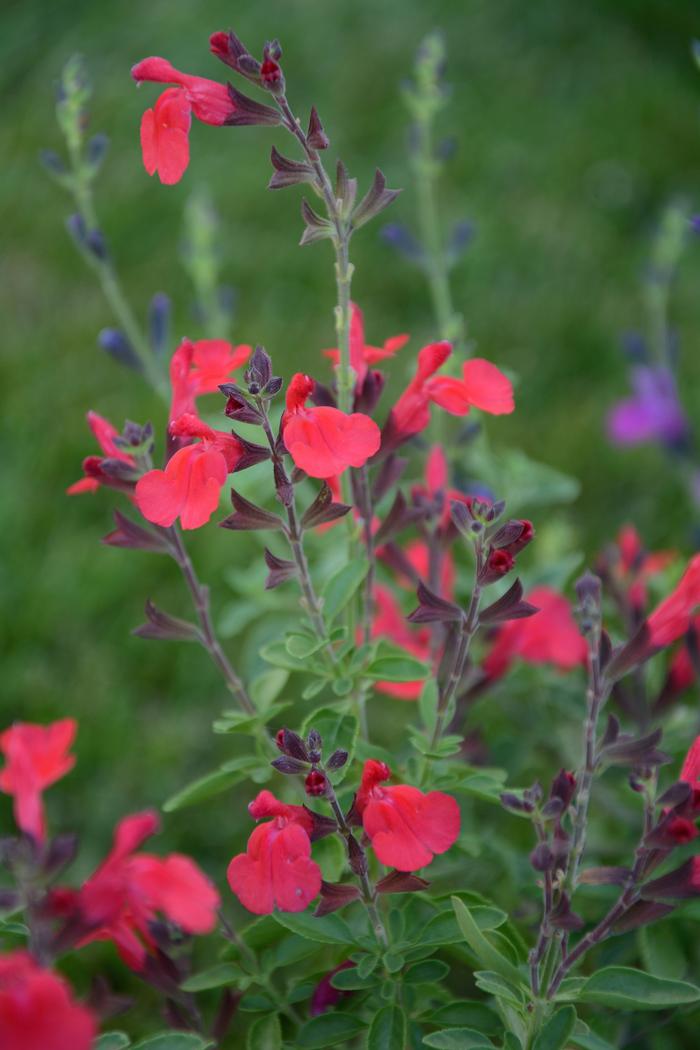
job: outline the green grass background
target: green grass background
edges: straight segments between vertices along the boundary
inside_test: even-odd
[[[398,90],[424,33],[441,26],[447,35],[452,101],[440,128],[459,142],[439,195],[446,216],[474,221],[476,241],[453,275],[454,295],[481,353],[519,374],[518,411],[490,428],[492,442],[512,445],[581,479],[581,497],[563,516],[577,546],[590,555],[626,520],[635,520],[650,545],[688,545],[690,511],[682,484],[656,450],[612,451],[602,437],[605,408],[627,388],[618,334],[644,323],[639,279],[659,212],[674,195],[698,202],[700,192],[700,76],[689,55],[691,38],[700,32],[697,5],[689,0],[543,0],[530,5],[510,0],[374,0],[243,3],[154,0],[148,3],[5,3],[0,48],[3,107],[0,140],[2,354],[0,615],[3,647],[1,722],[74,715],[80,719],[79,768],[52,796],[51,809],[63,826],[79,826],[87,839],[86,868],[104,848],[116,814],[162,801],[174,788],[228,755],[227,742],[211,736],[209,724],[226,699],[213,667],[193,648],[144,642],[130,636],[147,594],[177,612],[187,608],[173,565],[155,557],[101,547],[114,497],[67,499],[65,491],[92,446],[83,415],[91,407],[120,423],[125,417],[162,423],[162,409],[148,392],[96,348],[96,332],[114,321],[63,227],[68,201],[37,164],[40,147],[61,147],[53,111],[53,87],[64,61],[77,50],[85,55],[95,89],[91,129],[107,131],[112,147],[97,189],[98,211],[126,289],[141,317],[154,290],[165,290],[175,299],[175,334],[198,334],[190,312],[191,289],[175,257],[182,235],[182,209],[193,187],[207,185],[221,218],[220,247],[224,279],[236,288],[235,340],[265,343],[285,377],[301,367],[318,369],[318,349],[333,344],[331,252],[326,244],[300,249],[299,191],[266,192],[271,144],[287,148],[281,130],[193,128],[191,169],[178,187],[163,188],[143,171],[138,144],[139,114],[157,95],[152,87],[134,88],[128,68],[144,55],[162,54],[187,71],[220,78],[225,71],[207,52],[208,33],[232,25],[254,53],[269,36],[281,38],[290,99],[300,113],[316,103],[337,154],[365,185],[378,163],[392,186],[408,186],[389,217],[410,222],[415,204],[406,169],[406,116]],[[400,330],[413,333],[413,350],[435,334],[422,278],[381,244],[375,223],[353,240],[354,288],[374,343]],[[682,341],[682,389],[691,414],[699,407],[700,245],[690,245],[674,293],[671,311]],[[168,817],[167,842],[195,850],[218,878],[240,832],[224,802]],[[231,599],[221,566],[244,573],[250,547],[212,527],[193,537],[191,545],[204,576],[211,573],[215,609]],[[410,366],[406,350],[395,372],[400,384]]]

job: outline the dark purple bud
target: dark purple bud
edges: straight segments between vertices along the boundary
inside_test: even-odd
[[[89,140],[87,147],[87,161],[95,173],[105,158],[109,145],[109,140],[106,134],[102,133],[98,133]]]
[[[483,527],[481,523],[477,522],[469,506],[464,502],[460,500],[452,500],[450,503],[450,514],[452,522],[459,532],[466,537],[471,538],[475,535],[474,528],[474,524],[479,525],[479,531],[483,531]]]
[[[606,866],[608,867],[596,867],[585,869],[579,874],[579,881],[588,885],[624,885],[631,875],[631,870],[624,867]]]
[[[645,900],[681,900],[700,896],[700,857],[695,856],[689,859],[679,867],[663,876],[647,883],[642,887],[641,894]]]
[[[199,629],[193,624],[173,616],[160,609],[148,599],[145,605],[145,612],[148,622],[136,628],[132,632],[135,636],[149,639],[187,641],[203,641]]]
[[[355,209],[352,216],[352,224],[356,229],[365,224],[388,207],[398,196],[401,190],[394,190],[386,188],[386,180],[380,169],[376,169],[372,185]]]
[[[297,575],[298,571],[295,562],[279,558],[265,547],[264,557],[267,565],[270,571],[265,581],[265,589],[269,590],[273,589]]]
[[[496,582],[502,578],[514,568],[515,560],[511,554],[504,550],[491,550],[488,555],[486,561],[478,575],[479,582],[482,586]]]
[[[328,787],[328,782],[324,773],[314,769],[307,774],[304,784],[306,794],[312,797],[322,797],[326,795]]]
[[[661,727],[644,736],[636,739],[627,734],[618,735],[615,741],[601,749],[601,755],[609,765],[631,765],[637,767],[644,767],[660,765],[670,761],[669,757],[657,749],[656,745],[661,739],[663,732]]]
[[[282,749],[285,755],[295,758],[303,762],[309,763],[310,758],[306,746],[302,738],[298,734],[287,728],[283,728]]]
[[[151,346],[155,354],[159,356],[163,355],[167,348],[169,340],[171,309],[171,303],[169,298],[165,293],[159,292],[152,297],[149,307],[148,316],[149,333]]]
[[[334,503],[332,492],[325,480],[315,500],[308,508],[302,516],[301,523],[303,529],[307,529],[336,520],[350,512],[351,506],[340,503]]]
[[[662,806],[673,807],[682,806],[689,801],[693,792],[692,786],[688,783],[684,781],[679,781],[667,789],[657,800],[657,805]]]
[[[380,238],[405,258],[415,263],[422,264],[425,258],[424,250],[420,244],[404,225],[396,223],[384,225],[380,231]]]
[[[242,451],[235,465],[233,472],[237,473],[270,459],[271,453],[269,446],[265,446],[248,441],[240,435],[232,431],[232,433],[242,447]]]
[[[52,150],[45,149],[40,152],[39,156],[41,164],[49,174],[59,176],[65,175],[67,171],[65,164],[58,154]]]
[[[582,632],[587,634],[600,629],[602,586],[600,578],[588,571],[576,581],[575,588],[579,603],[578,613]]]
[[[223,413],[229,418],[235,421],[257,425],[262,425],[264,420],[262,415],[254,406],[250,404],[236,385],[237,384],[222,384],[219,389],[228,399]]]
[[[531,814],[534,810],[534,806],[532,802],[510,792],[505,792],[500,795],[500,801],[505,808],[513,812]]]
[[[674,910],[674,906],[650,901],[639,901],[630,908],[622,916],[613,926],[614,933],[625,933],[656,921]]]
[[[275,171],[268,184],[269,189],[279,189],[306,182],[314,182],[315,176],[313,168],[308,164],[286,158],[273,146],[271,152],[271,161]]]
[[[346,763],[349,757],[348,752],[342,749],[337,749],[329,758],[326,764],[326,768],[331,771],[342,768]]]
[[[564,805],[562,800],[558,798],[551,798],[543,805],[541,812],[542,817],[547,821],[556,817],[560,817],[564,810]]]
[[[83,217],[78,213],[73,213],[66,221],[66,226],[70,234],[73,238],[78,247],[82,249],[86,248],[87,230]]]
[[[259,70],[261,86],[274,95],[279,96],[283,95],[285,90],[285,79],[281,68],[278,62],[271,56],[273,52],[266,52],[269,57],[264,58]]]
[[[620,731],[620,723],[616,716],[609,714],[607,722],[605,732],[601,740],[600,747],[603,748],[608,746],[617,741]]]
[[[536,871],[543,872],[551,870],[555,865],[555,859],[550,848],[547,843],[540,842],[530,854],[530,862],[532,866]]]
[[[584,921],[582,918],[571,911],[569,896],[563,892],[557,904],[551,913],[549,919],[550,924],[554,927],[569,932],[580,930],[584,926]]]
[[[382,894],[407,893],[425,890],[430,884],[428,881],[418,876],[413,873],[394,870],[377,882],[375,888],[377,893]]]
[[[338,831],[338,826],[335,819],[319,814],[304,806],[306,812],[312,820],[312,830],[309,837],[312,843]]]
[[[240,531],[271,530],[283,529],[282,519],[277,515],[268,512],[247,500],[232,488],[231,497],[235,512],[219,523],[220,527]]]
[[[514,583],[504,595],[479,613],[479,624],[490,625],[531,616],[538,612],[538,608],[522,599],[523,589],[520,580],[516,579]]]
[[[518,555],[534,538],[535,532],[531,522],[527,520],[518,520],[512,519],[501,526],[493,537],[489,541],[492,547],[503,549],[514,557]]]
[[[348,862],[349,866],[353,873],[359,876],[365,875],[368,870],[368,865],[366,853],[352,833],[347,839]]]
[[[550,790],[550,799],[557,799],[561,801],[563,806],[563,810],[566,810],[572,801],[577,785],[576,777],[573,773],[562,768],[552,782]]]
[[[315,105],[311,110],[307,134],[307,141],[308,145],[317,150],[325,150],[330,145],[329,141],[319,117]]]
[[[252,59],[247,50],[238,37],[231,31],[219,31],[211,35],[209,42],[211,52],[223,62],[235,70],[246,75],[241,65],[242,59]],[[255,65],[260,66],[256,61]]]
[[[368,415],[372,414],[379,401],[386,382],[386,377],[381,371],[369,369],[366,374],[363,383],[355,389],[354,410]]]
[[[54,837],[51,841],[43,865],[43,871],[46,876],[52,876],[56,874],[71,862],[77,854],[78,844],[78,836],[72,832]]]
[[[615,682],[625,675],[628,671],[644,662],[656,651],[650,644],[650,633],[646,620],[630,641],[614,650],[605,668],[605,674],[608,682]]]
[[[251,394],[258,395],[272,378],[272,361],[263,346],[257,345],[252,355],[244,374],[245,381]],[[226,390],[222,391],[230,395],[234,392],[229,390],[230,385],[226,384]]]
[[[313,243],[321,239],[329,238],[333,236],[333,227],[329,220],[325,219],[316,212],[314,210],[305,199],[302,199],[301,206],[301,213],[305,228],[299,243],[302,246]]]
[[[361,893],[358,887],[350,884],[336,884],[322,881],[320,893],[321,901],[313,913],[317,917],[321,917],[337,910],[361,898]]]
[[[407,618],[409,622],[422,624],[439,622],[446,623],[462,623],[465,619],[465,614],[459,606],[440,597],[421,582],[417,589],[418,606]]]
[[[399,489],[397,493],[391,508],[381,524],[375,535],[375,540],[378,545],[388,542],[405,529],[415,524],[424,517],[424,508],[413,506],[408,506],[403,494]]]
[[[322,738],[319,732],[315,729],[311,729],[307,738],[307,744],[310,752],[318,753],[319,757],[322,750]]]
[[[86,246],[98,261],[105,261],[108,255],[106,243],[103,233],[98,229],[92,229],[87,235],[85,242]]]
[[[294,758],[285,755],[272,761],[271,765],[279,772],[286,775],[305,773],[308,768],[307,764]]]
[[[539,782],[536,781],[531,787],[524,790],[523,793],[523,797],[527,800],[535,803],[535,804],[539,803],[543,795],[542,788]]]
[[[98,336],[98,343],[100,347],[119,363],[136,371],[142,371],[143,367],[141,362],[128,340],[118,329],[107,328],[101,330]]]
[[[170,553],[171,549],[169,544],[164,535],[138,525],[119,511],[115,509],[114,516],[116,528],[102,539],[103,544],[121,548],[145,550],[153,552]]]

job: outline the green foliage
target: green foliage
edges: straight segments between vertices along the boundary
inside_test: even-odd
[[[577,1018],[575,1009],[569,1006],[558,1009],[546,1022],[538,1034],[533,1045],[533,1050],[562,1050],[566,1045],[575,1027]]]
[[[264,774],[266,780],[271,774],[268,767],[261,765],[260,760],[252,756],[243,756],[228,761],[211,773],[199,778],[180,790],[163,804],[164,812],[172,812],[209,799],[227,790],[236,784],[248,779],[256,774],[258,780]]]
[[[299,1032],[297,1039],[298,1050],[324,1050],[325,1047],[338,1045],[352,1039],[365,1029],[366,1025],[354,1015],[334,1011],[312,1019],[303,1026]]]
[[[195,1034],[171,1031],[157,1034],[139,1042],[133,1046],[132,1050],[211,1050],[215,1044],[206,1038]]]
[[[366,1050],[404,1050],[406,1035],[406,1016],[402,1008],[396,1005],[389,1005],[382,1008],[373,1018],[367,1035]]]
[[[126,1050],[130,1045],[130,1039],[124,1032],[114,1031],[103,1034],[99,1036],[95,1044],[94,1050]]]
[[[694,1003],[700,1001],[700,988],[690,983],[657,977],[632,968],[615,966],[609,966],[599,970],[586,980],[572,997],[577,1001],[614,1007],[624,1010],[648,1010],[669,1008]]]
[[[354,596],[365,578],[368,570],[368,564],[366,560],[360,558],[345,565],[327,580],[322,590],[323,610],[326,623],[330,625],[337,616],[343,611]]]
[[[453,1028],[435,1032],[423,1038],[423,1045],[440,1050],[493,1050],[494,1044],[485,1035],[471,1028]]]
[[[280,1021],[276,1014],[270,1013],[269,1015],[259,1018],[251,1025],[247,1035],[247,1050],[281,1050],[282,1044],[282,1035]]]

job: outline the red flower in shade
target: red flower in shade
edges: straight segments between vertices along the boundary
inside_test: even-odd
[[[86,476],[73,484],[67,489],[68,494],[77,494],[96,491],[102,483],[99,477],[102,460],[106,458],[119,460],[131,466],[136,466],[134,459],[116,444],[114,439],[119,436],[119,431],[107,420],[91,410],[87,415],[87,421],[105,457],[93,456],[84,459],[83,468]]]
[[[0,790],[14,796],[14,813],[17,826],[39,842],[43,842],[46,836],[46,823],[42,797],[42,792],[70,771],[75,763],[75,758],[67,753],[76,736],[77,724],[74,719],[64,719],[46,726],[27,723],[18,723],[0,734],[0,750],[6,758],[6,765],[0,773]]]
[[[355,373],[357,388],[361,387],[368,372],[368,366],[393,356],[406,344],[410,337],[406,333],[391,337],[385,341],[382,347],[377,347],[365,343],[364,324],[362,310],[353,302],[351,308],[350,341],[350,363]],[[323,351],[337,367],[340,362],[340,352],[337,348]]]
[[[302,912],[318,894],[321,887],[321,870],[311,858],[310,836],[313,829],[313,819],[304,807],[282,803],[264,789],[249,806],[249,811],[255,820],[270,816],[272,820],[255,828],[249,839],[246,852],[235,856],[230,862],[227,873],[229,885],[241,902],[249,911],[259,915],[272,913],[275,908],[287,912]]]
[[[483,662],[483,670],[489,678],[494,679],[503,675],[514,659],[518,658],[526,662],[550,664],[563,672],[585,662],[587,654],[586,644],[578,629],[567,600],[551,588],[542,586],[533,589],[526,599],[540,611],[525,619],[508,621],[498,631],[491,649]]]
[[[157,172],[162,184],[172,185],[180,181],[189,163],[189,133],[191,122],[191,106],[184,91],[179,88],[170,88],[159,97],[154,107],[145,111],[142,118],[140,129],[140,137],[144,167],[151,177]]]
[[[691,625],[693,614],[700,604],[700,554],[693,557],[675,590],[659,605],[649,617],[647,622],[650,636],[651,647],[663,647],[675,641],[687,632]]]
[[[431,503],[436,503],[440,510],[440,522],[441,530],[444,534],[450,526],[451,516],[450,504],[454,501],[461,502],[471,507],[474,497],[461,491],[448,486],[448,465],[444,450],[441,445],[437,444],[431,447],[426,463],[424,484],[414,486],[412,490],[415,499],[428,499]]]
[[[679,777],[679,781],[689,784],[692,789],[692,794],[687,804],[687,810],[691,816],[677,816],[671,820],[667,830],[679,844],[691,841],[697,837],[698,833],[695,820],[700,813],[700,737],[698,735],[691,746],[684,760]]]
[[[97,1022],[90,1011],[73,1000],[69,986],[62,977],[39,966],[27,951],[16,951],[0,957],[0,1047],[4,1050],[90,1050],[97,1035]]]
[[[664,689],[664,694],[669,700],[689,687],[695,679],[695,668],[687,645],[683,644],[675,653],[671,660]],[[691,622],[689,630],[693,632],[697,645],[697,640],[700,636],[700,617],[695,617]]]
[[[338,973],[346,969],[355,967],[355,963],[350,960],[346,960],[327,973],[315,987],[311,999],[309,1012],[312,1017],[319,1016],[335,1006],[351,993],[335,988],[331,983],[333,977]]]
[[[154,108],[146,111],[143,116],[140,133],[144,166],[150,176],[157,171],[163,184],[173,184],[179,181],[189,162],[189,147],[188,138],[191,111],[203,123],[219,126],[228,123],[235,111],[235,106],[226,86],[208,79],[178,72],[167,60],[157,57],[143,59],[130,72],[137,83],[147,81],[178,85],[167,90],[159,97]]]
[[[512,385],[502,372],[486,360],[474,358],[463,363],[463,379],[434,375],[451,353],[451,343],[442,342],[427,345],[419,353],[416,375],[399,399],[392,412],[392,427],[403,439],[421,431],[428,425],[430,417],[430,404],[435,403],[451,414],[461,416],[466,415],[473,406],[491,414],[510,414],[514,409]]]
[[[333,407],[325,406],[306,408],[305,404],[314,389],[314,381],[301,372],[293,376],[286,393],[286,411],[283,418],[283,436],[285,445],[296,465],[311,477],[325,478],[342,473],[348,467],[360,467],[378,451],[381,439],[379,428],[371,418],[361,413],[346,414]]]
[[[243,453],[243,447],[235,436],[214,430],[193,415],[185,414],[171,424],[170,433],[177,437],[201,438],[200,442],[180,448],[168,462],[164,470],[153,469],[140,478],[135,488],[135,501],[144,517],[155,524],[169,528],[179,516],[183,529],[195,529],[206,523],[217,508],[221,490],[229,473],[234,470]]]
[[[124,818],[116,828],[112,850],[102,865],[87,881],[78,893],[78,906],[83,921],[95,928],[80,942],[84,944],[96,940],[112,940],[126,965],[136,970],[143,969],[148,947],[154,946],[149,927],[159,911],[189,934],[208,933],[214,928],[220,900],[217,890],[192,860],[180,854],[172,854],[163,858],[149,854],[136,852],[139,846],[158,829],[158,817],[153,811],[149,811]]]
[[[642,609],[646,603],[647,593],[646,584],[649,578],[663,570],[674,558],[673,552],[667,551],[648,553],[644,550],[639,534],[633,525],[626,525],[620,531],[617,538],[617,547],[619,554],[619,562],[616,573],[621,583],[626,589],[630,603],[637,609]]]
[[[185,338],[175,351],[171,359],[170,372],[172,395],[170,414],[171,423],[184,414],[196,414],[196,398],[200,395],[216,392],[220,385],[230,380],[231,372],[240,367],[246,362],[252,350],[249,345],[233,346],[225,340],[201,340],[194,343]]]
[[[412,630],[390,590],[382,585],[377,585],[374,590],[375,610],[371,634],[373,638],[382,637],[388,638],[407,652],[421,660],[429,660],[431,648],[431,632],[429,627],[423,627],[417,630]],[[378,691],[402,700],[415,700],[419,697],[424,685],[424,680],[405,682],[377,681],[374,686]]]
[[[434,855],[446,852],[458,838],[460,829],[460,811],[455,799],[437,790],[426,794],[409,785],[379,786],[391,776],[391,770],[383,763],[373,759],[365,761],[360,789],[356,797],[355,806],[362,819],[363,826],[381,863],[401,871],[414,871],[431,863]]]

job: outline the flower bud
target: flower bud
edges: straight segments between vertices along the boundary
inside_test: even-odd
[[[483,567],[479,575],[479,584],[486,585],[495,582],[505,576],[514,567],[515,561],[512,555],[505,550],[491,550],[488,556],[486,563]]]
[[[342,749],[338,749],[331,755],[326,764],[327,768],[330,770],[334,770],[342,768],[348,760],[348,752]]]
[[[321,797],[326,794],[327,784],[327,780],[325,774],[318,770],[313,770],[307,774],[305,781],[305,790],[308,795],[314,797]]]
[[[347,840],[348,856],[349,865],[354,874],[361,876],[366,874],[368,870],[368,866],[366,854],[354,835],[350,835]]]
[[[530,854],[530,862],[533,868],[537,871],[543,872],[551,870],[554,866],[555,862],[554,856],[548,844],[544,842],[540,842]]]
[[[550,799],[560,799],[563,804],[564,811],[570,804],[576,789],[576,779],[573,773],[562,768],[552,782],[550,790]]]

